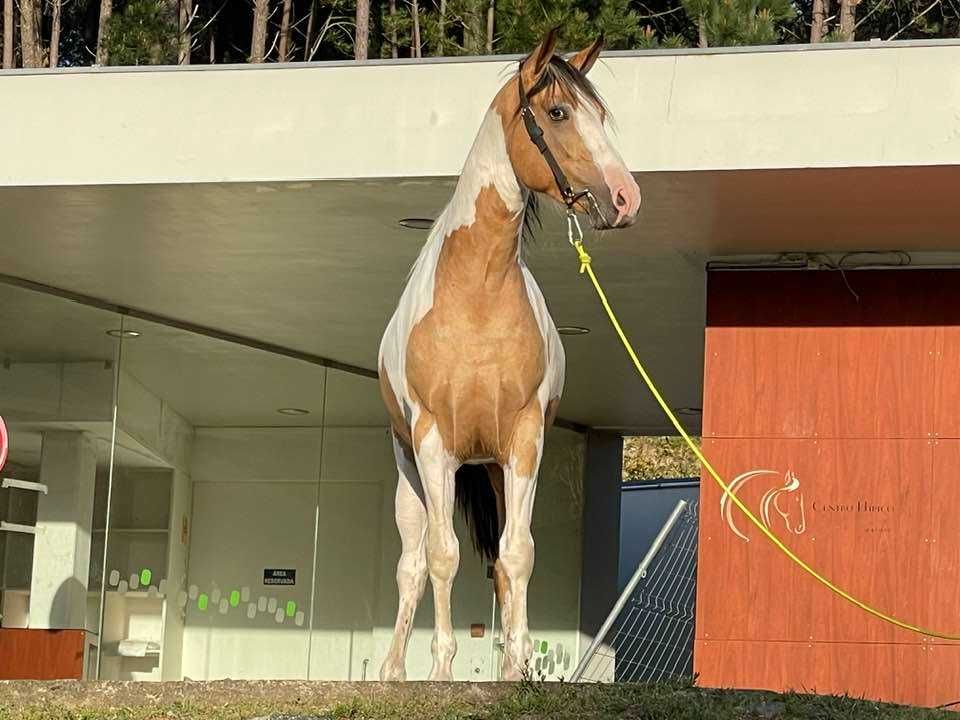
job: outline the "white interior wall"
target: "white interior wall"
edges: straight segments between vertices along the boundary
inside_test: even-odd
[[[312,641],[309,678],[322,680],[375,679],[391,637],[397,599],[394,571],[400,548],[391,506],[397,478],[386,428],[335,428],[326,429],[197,429],[193,453],[194,498],[188,584],[209,595],[245,589],[248,599],[235,608],[201,610],[193,598],[187,604],[182,673],[193,680],[227,678],[306,678],[310,618],[299,627],[291,617],[277,623],[275,614],[255,609],[259,596],[276,600],[277,609],[292,600],[305,611],[309,608],[315,508],[319,500],[318,544]],[[554,429],[548,440],[534,520],[534,535],[538,544],[537,563],[531,587],[530,625],[542,658],[555,657],[551,678],[569,674],[570,663],[553,655],[559,646],[571,659],[577,656],[579,611],[580,505],[584,442],[580,434]],[[492,584],[479,560],[473,555],[465,529],[457,523],[464,552],[454,592],[454,617],[459,649],[453,672],[458,679],[493,680],[491,632]],[[411,636],[407,676],[424,680],[430,671],[433,615],[429,584]],[[264,587],[262,573],[268,567],[297,569],[295,587]],[[470,638],[472,622],[488,626],[484,638]]]

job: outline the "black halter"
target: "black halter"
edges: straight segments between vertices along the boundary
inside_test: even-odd
[[[522,80],[522,71],[523,61],[520,62],[521,71],[518,75],[518,83],[520,106],[520,113],[524,123],[527,134],[544,158],[552,172],[556,185],[569,212],[573,212],[573,207],[579,200],[586,198],[590,201],[591,205],[599,211],[597,203],[589,189],[576,192],[571,186],[566,176],[546,142],[544,136],[544,132],[537,122]]]

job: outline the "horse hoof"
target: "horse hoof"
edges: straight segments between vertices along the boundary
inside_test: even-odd
[[[435,670],[437,669],[431,671],[428,680],[432,682],[452,682],[453,680],[452,670]]]
[[[501,681],[510,682],[520,681],[522,678],[522,674],[513,663],[509,663],[509,667],[505,662],[505,664],[501,671]]]
[[[402,682],[406,680],[405,668],[392,665],[384,664],[380,673],[380,680],[384,682]]]

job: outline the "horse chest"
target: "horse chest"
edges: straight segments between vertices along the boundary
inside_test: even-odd
[[[441,307],[430,311],[412,330],[407,347],[407,381],[422,399],[443,400],[444,405],[488,406],[491,401],[513,400],[509,405],[523,404],[538,388],[544,376],[544,341],[529,306],[523,311],[505,311],[492,317],[461,305],[457,313]]]
[[[408,388],[440,425],[441,433],[456,447],[450,448],[466,459],[476,454],[497,453],[520,412],[536,399],[537,391],[544,379],[546,364],[546,345],[526,295],[520,288],[509,288],[492,299],[455,292],[438,292],[433,306],[412,329],[406,348],[406,377]]]

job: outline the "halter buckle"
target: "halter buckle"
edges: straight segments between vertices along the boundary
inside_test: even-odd
[[[572,208],[568,207],[566,215],[567,219],[568,242],[574,247],[583,241],[584,235],[578,218],[575,212]]]

